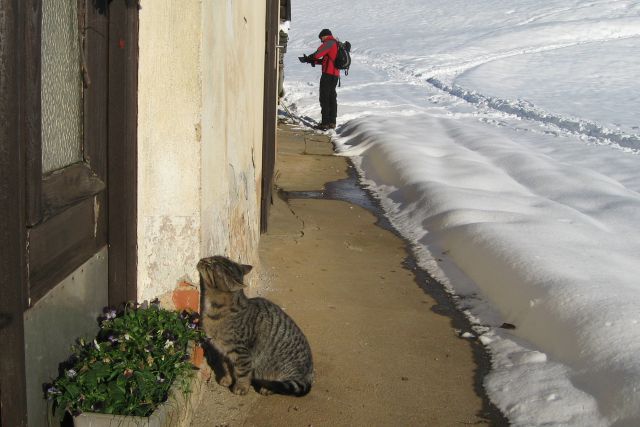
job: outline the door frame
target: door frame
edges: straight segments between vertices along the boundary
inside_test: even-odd
[[[260,229],[263,234],[268,230],[268,220],[270,207],[272,203],[272,192],[273,178],[275,166],[276,146],[277,102],[278,69],[277,46],[279,31],[279,18],[280,0],[266,0],[266,29],[264,75],[263,115],[262,179]]]
[[[26,388],[25,373],[24,324],[23,313],[26,302],[24,291],[26,287],[25,193],[24,189],[25,181],[24,173],[25,149],[22,125],[24,116],[23,71],[24,59],[21,54],[23,21],[25,3],[20,0],[0,0],[0,52],[0,142],[0,217],[0,309],[0,342],[11,351],[3,351],[0,360],[0,426],[26,426]]]
[[[125,301],[137,301],[137,229],[138,141],[137,135],[138,113],[139,13],[138,0],[125,0],[111,3],[109,7],[109,69],[108,122],[108,204],[109,278],[108,298],[110,306],[117,306]]]

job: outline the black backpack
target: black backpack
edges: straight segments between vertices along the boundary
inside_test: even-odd
[[[334,64],[337,69],[341,70],[345,70],[345,75],[348,75],[349,68],[351,64],[351,60],[350,53],[351,46],[350,42],[346,41],[344,43],[336,40],[338,48],[336,58]]]

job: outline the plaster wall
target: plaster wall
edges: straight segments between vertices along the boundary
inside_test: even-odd
[[[138,154],[138,300],[150,299],[170,291],[181,281],[199,282],[195,266],[200,257],[221,254],[250,263],[257,259],[257,243],[259,237],[263,82],[266,2],[251,0],[143,0],[141,4],[139,30]]]
[[[200,249],[203,256],[222,254],[245,263],[253,263],[257,258],[257,243],[259,236],[260,196],[262,164],[262,130],[266,1],[244,0],[211,0],[203,3],[202,19],[203,31],[201,58],[203,72],[202,149],[201,167],[202,173],[202,194],[201,198],[202,220]]]

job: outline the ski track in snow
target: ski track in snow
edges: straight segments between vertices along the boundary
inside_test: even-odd
[[[569,118],[545,111],[526,101],[520,100],[516,101],[508,100],[487,96],[455,86],[449,86],[437,79],[431,78],[426,81],[434,86],[450,94],[458,97],[476,105],[489,107],[499,111],[525,119],[536,121],[542,124],[552,125],[571,134],[586,137],[596,143],[607,145],[636,154],[640,153],[640,135],[632,134],[627,134],[609,129],[605,127],[589,121],[575,118]]]
[[[425,73],[416,72],[394,64],[402,63],[392,57],[386,60],[381,60],[369,53],[360,53],[354,52],[354,57],[358,62],[372,66],[387,73],[390,78],[417,85],[430,86],[474,105],[481,110],[489,109],[523,119],[529,120],[550,128],[556,133],[565,132],[569,134],[583,137],[591,143],[611,146],[618,149],[635,154],[640,154],[640,135],[626,133],[610,129],[597,123],[579,118],[567,117],[544,110],[525,100],[515,100],[503,99],[486,95],[473,90],[469,90],[454,84],[449,84],[434,76],[443,75],[449,76],[448,80],[453,80],[452,76],[459,75],[469,70],[493,61],[511,57],[567,48],[592,43],[596,43],[640,37],[640,34],[631,36],[603,38],[564,44],[525,49],[488,56],[453,67],[446,66],[430,71],[430,77],[424,77]]]

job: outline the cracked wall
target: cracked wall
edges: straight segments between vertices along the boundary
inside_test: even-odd
[[[249,263],[256,261],[259,235],[262,134],[262,111],[265,28],[265,5],[246,0],[220,0],[200,1],[142,0],[140,14],[139,105],[138,234],[138,300],[150,299],[170,291],[181,281],[199,282],[195,264],[201,257],[220,254]]]

